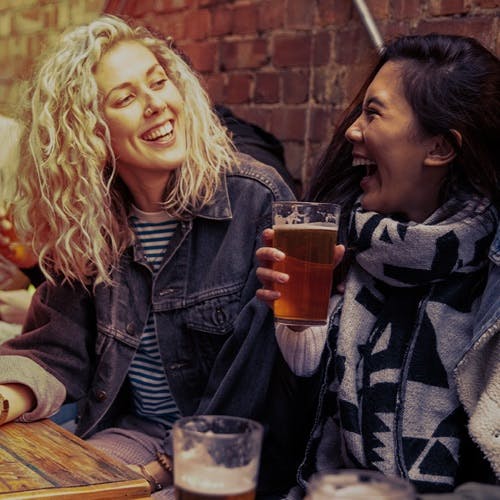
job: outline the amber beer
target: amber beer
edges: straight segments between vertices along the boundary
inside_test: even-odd
[[[274,304],[274,310],[275,318],[280,322],[293,325],[312,325],[325,324],[327,320],[329,299],[331,292],[333,273],[333,261],[334,249],[337,239],[337,226],[320,223],[285,224],[273,226],[274,232],[273,246],[286,253],[286,258],[282,261],[273,264],[273,269],[289,274],[290,278],[286,284],[274,284],[275,290],[279,291],[281,296]]]

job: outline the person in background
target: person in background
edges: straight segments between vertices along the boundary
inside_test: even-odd
[[[19,145],[20,127],[16,121],[6,116],[0,115],[0,134],[3,140],[2,148],[0,150],[0,341],[5,340],[19,333],[32,297],[33,287],[29,274],[36,260],[27,247],[11,240],[13,226],[7,215],[14,195],[15,185],[15,180],[19,163]],[[29,266],[27,272],[23,272],[20,266]]]
[[[225,130],[216,117],[197,77],[174,49],[143,27],[134,28],[116,17],[105,16],[65,34],[41,64],[32,80],[25,123],[28,133],[23,139],[14,217],[17,230],[32,244],[46,279],[37,289],[21,334],[0,346],[0,393],[10,404],[5,420],[31,421],[53,415],[64,402],[79,401],[76,433],[112,455],[139,468],[155,492],[171,484],[169,429],[180,416],[210,411],[256,418],[265,405],[271,373],[279,354],[273,335],[265,331],[266,353],[255,349],[246,324],[248,306],[258,289],[255,254],[262,232],[271,223],[271,201],[293,198],[293,194],[276,171],[235,150]],[[239,380],[252,380],[250,396],[230,393],[233,386],[225,381],[237,372]],[[270,360],[255,375],[253,358]]]
[[[488,250],[497,229],[499,200],[500,66],[498,58],[472,38],[432,34],[397,38],[386,46],[377,64],[334,135],[318,167],[309,197],[313,200],[342,203],[341,244],[335,251],[346,256],[334,274],[344,293],[331,297],[329,325],[308,328],[299,333],[281,325],[275,333],[284,356],[295,374],[317,377],[321,388],[315,421],[298,474],[298,484],[289,497],[301,496],[313,472],[352,468],[371,469],[408,479],[420,494],[449,493],[465,482],[494,483],[500,474],[498,430],[500,426],[500,373],[498,369],[498,266],[491,272],[488,290],[478,310],[488,277]],[[272,262],[286,258],[281,251],[271,248],[272,230],[265,230],[267,245],[256,252],[262,266],[256,271],[264,286],[256,295],[270,305],[279,297],[272,284],[290,277],[272,270]]]

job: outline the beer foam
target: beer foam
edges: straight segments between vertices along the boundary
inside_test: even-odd
[[[195,464],[183,463],[180,468],[176,462],[174,473],[174,481],[176,486],[190,491],[195,493],[235,495],[247,492],[255,487],[255,481],[254,479],[257,466],[256,461],[252,461],[250,464],[244,467],[228,468],[213,466],[206,466]]]
[[[329,223],[323,222],[316,222],[312,223],[288,224],[284,223],[273,224],[272,228],[275,229],[284,230],[282,229],[298,231],[303,230],[312,230],[310,229],[318,230],[318,229],[322,230],[337,231],[339,226]]]
[[[335,483],[322,483],[317,489],[321,494],[333,499],[349,499],[353,500],[357,499],[386,500],[396,495],[394,498],[408,498],[405,494],[401,497],[399,496],[401,492],[400,486],[394,487],[391,483],[379,482],[368,483],[364,482],[358,482],[354,484],[350,478],[342,478],[340,477],[335,479]]]

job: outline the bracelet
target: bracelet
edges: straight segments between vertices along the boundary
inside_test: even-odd
[[[157,481],[155,477],[147,471],[145,465],[138,465],[139,468],[142,474],[148,482],[152,493],[155,492],[159,491],[163,489],[163,484]]]
[[[156,454],[157,460],[162,467],[165,471],[171,474],[173,471],[173,465],[172,460],[170,456],[164,453],[157,451]]]

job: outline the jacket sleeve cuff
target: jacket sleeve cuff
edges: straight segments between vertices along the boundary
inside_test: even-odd
[[[17,420],[23,422],[28,422],[50,417],[57,412],[63,403],[66,397],[66,390],[63,384],[56,378],[32,360],[22,356],[8,355],[0,357],[0,383],[4,384],[17,383],[26,385],[32,390],[36,398],[36,405],[33,410],[22,415]]]

